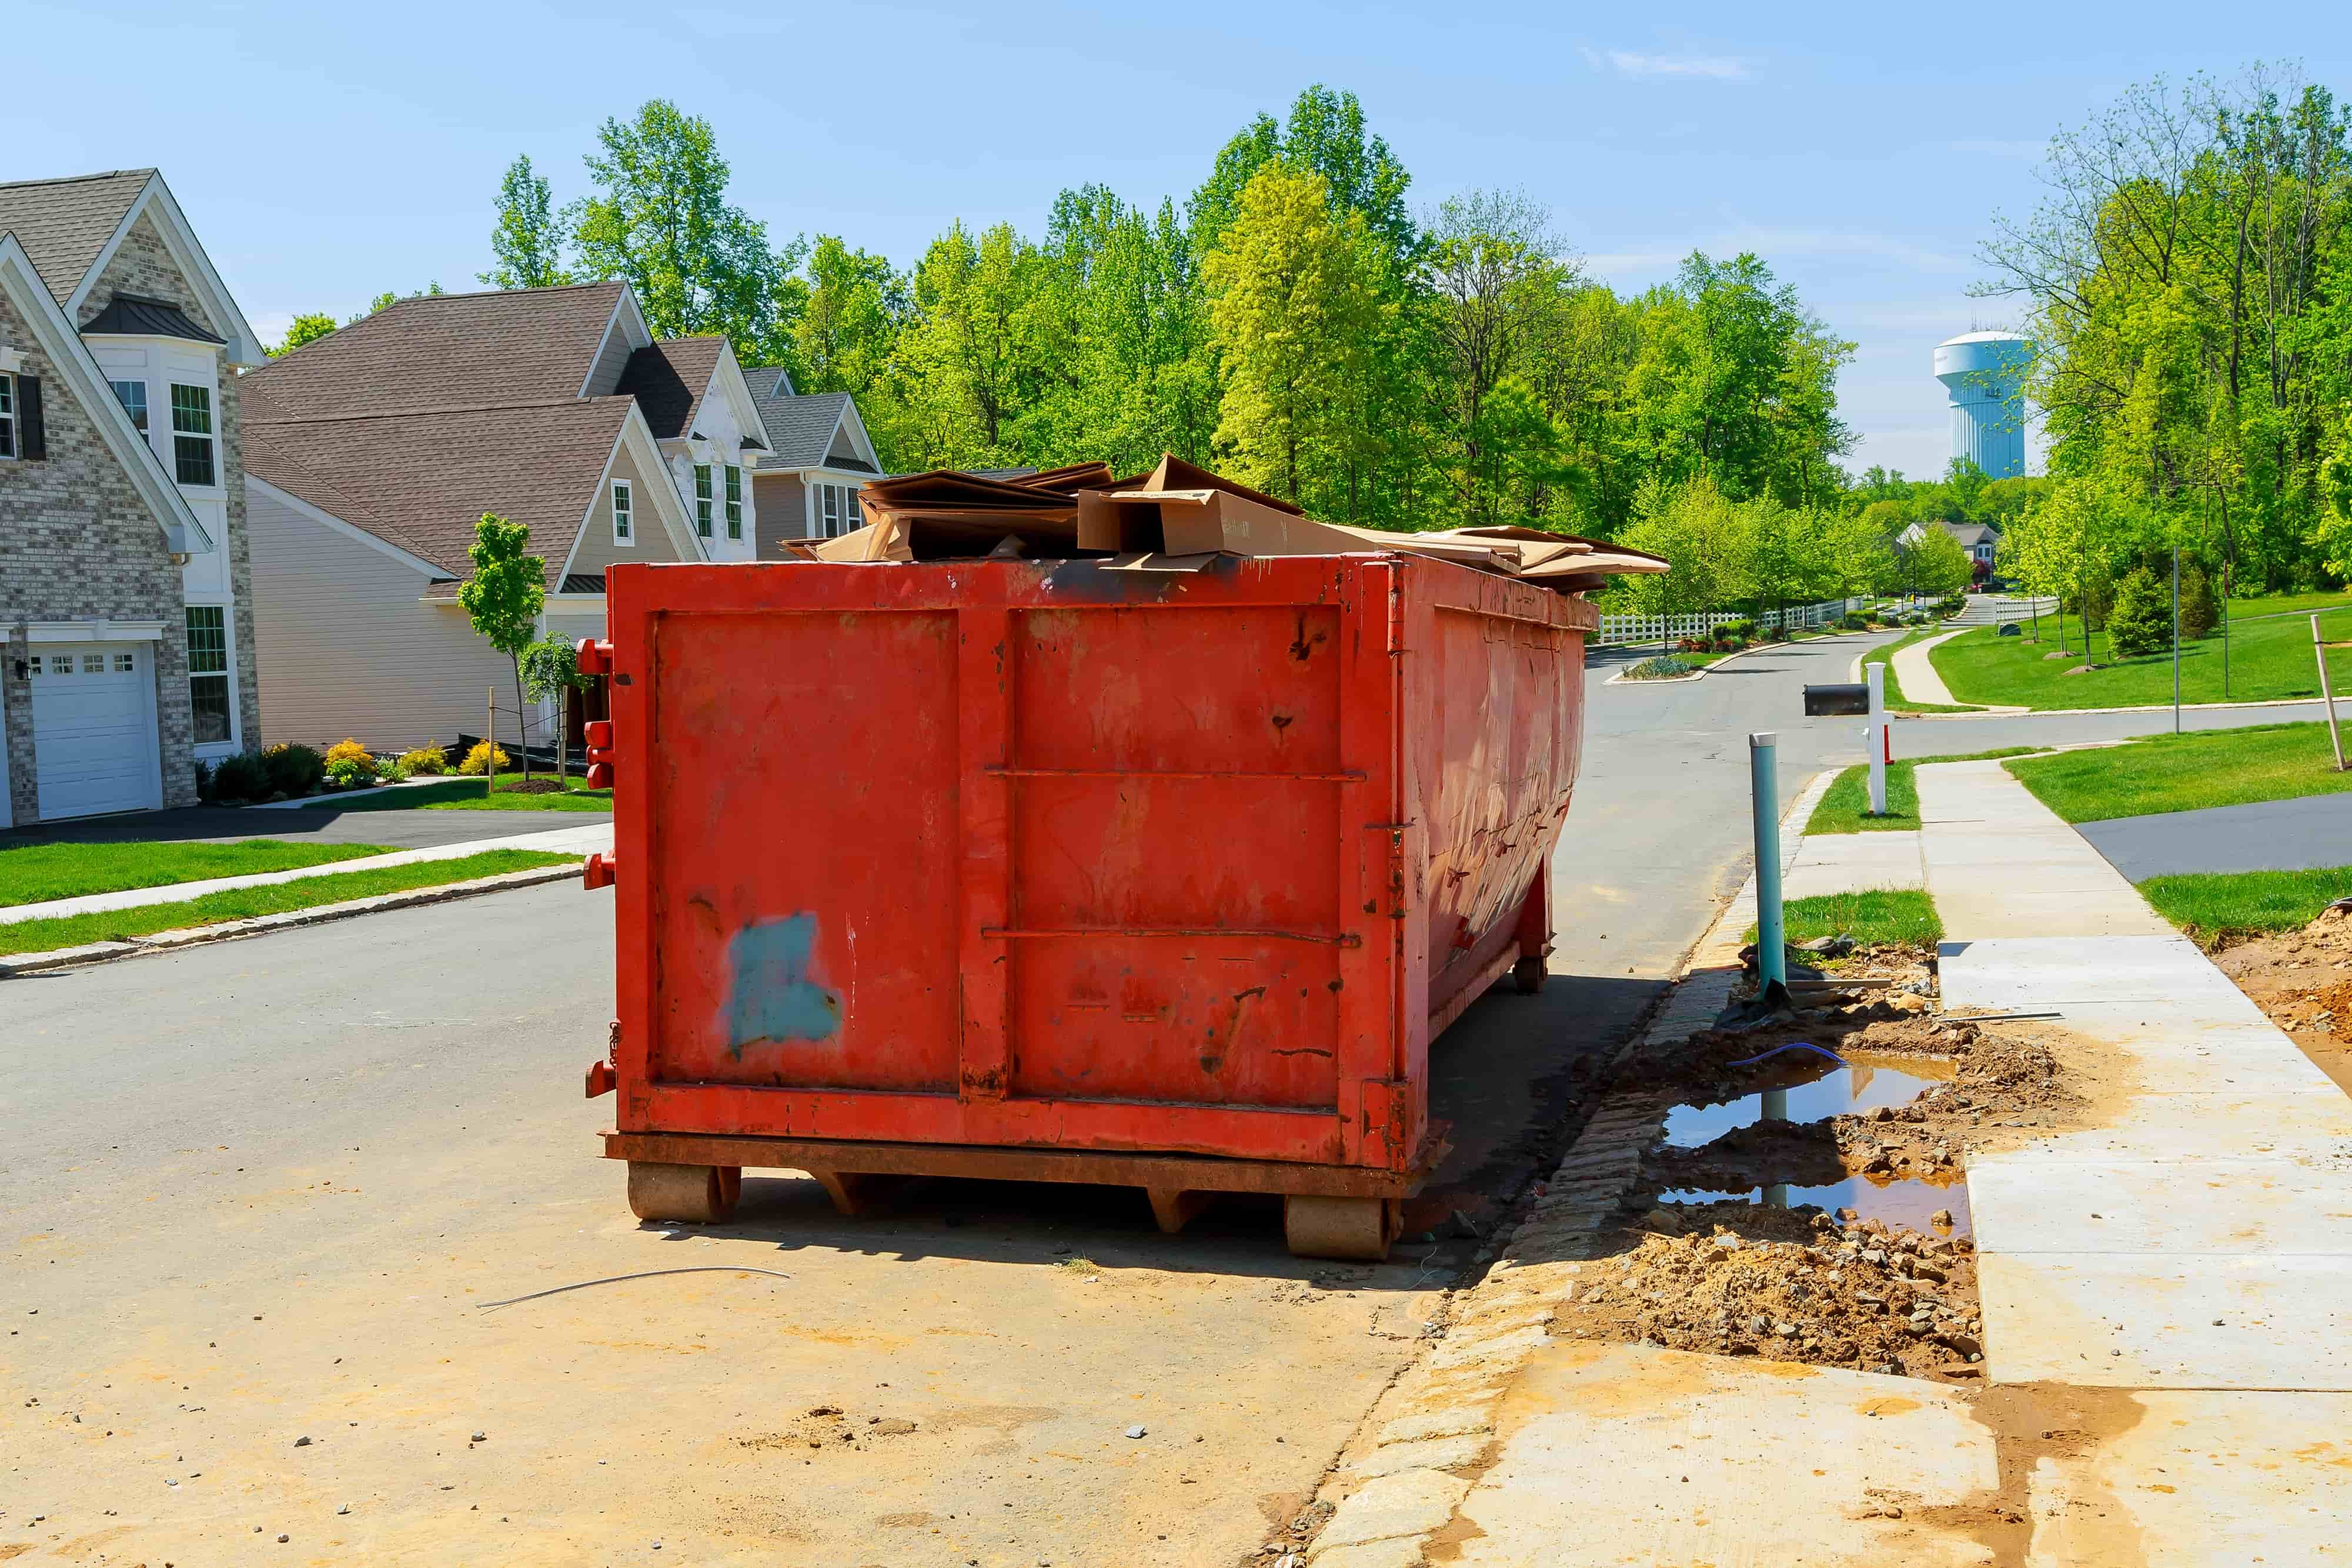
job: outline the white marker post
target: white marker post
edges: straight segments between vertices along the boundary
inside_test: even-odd
[[[1884,695],[1885,664],[1871,664],[1865,666],[1868,693],[1868,727],[1866,734],[1869,755],[1869,795],[1871,814],[1880,816],[1886,814],[1886,767],[1890,747]]]

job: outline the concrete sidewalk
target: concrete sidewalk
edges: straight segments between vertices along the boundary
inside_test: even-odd
[[[1903,647],[1890,656],[1889,662],[1905,698],[1911,702],[1948,706],[1960,706],[1930,662],[1929,651],[1972,628],[1964,628]]]
[[[609,819],[597,817],[590,825],[439,845],[275,872],[122,890],[0,908],[0,925],[100,913],[188,901],[215,893],[293,882],[306,878],[459,858],[491,850],[512,849],[581,854],[611,850],[614,831]]]
[[[2050,1562],[2071,1562],[2095,1532],[2072,1506],[2098,1498],[2107,1532],[2129,1535],[2142,1563],[2311,1562],[2331,1551],[2333,1524],[2352,1497],[2352,1102],[2088,844],[1995,762],[1923,767],[1918,773],[1927,881],[1948,929],[1939,968],[1946,1009],[2056,1009],[2060,1026],[2120,1063],[2129,1085],[2098,1125],[1969,1162],[1990,1379],[2000,1388],[2105,1390],[2112,1432],[2033,1477],[2034,1511],[2070,1525],[2045,1544]]]

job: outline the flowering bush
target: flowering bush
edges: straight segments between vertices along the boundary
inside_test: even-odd
[[[404,776],[436,776],[448,772],[446,753],[438,746],[429,746],[402,753],[394,765]]]
[[[501,749],[486,740],[478,742],[467,754],[457,769],[462,775],[479,776],[493,768],[503,769],[510,765],[509,757]]]
[[[339,789],[346,789],[374,783],[377,779],[377,770],[371,758],[354,758],[347,756],[328,760],[325,768],[325,779],[331,787]]]

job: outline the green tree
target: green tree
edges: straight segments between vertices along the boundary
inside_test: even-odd
[[[1325,177],[1276,163],[1262,168],[1246,187],[1223,244],[1204,263],[1212,295],[1211,319],[1226,379],[1218,440],[1242,479],[1313,509],[1339,490],[1352,431],[1345,418],[1353,380],[1362,374],[1382,308],[1371,283],[1368,236],[1360,214],[1335,219]]]
[[[2137,657],[2163,651],[2172,646],[2171,608],[2168,586],[2161,586],[2146,568],[2135,568],[2125,575],[2116,589],[2113,609],[2106,623],[2111,650],[2120,657]]]
[[[568,778],[568,735],[564,705],[570,694],[588,690],[592,678],[579,671],[575,644],[559,638],[548,637],[530,642],[522,649],[517,663],[523,694],[536,701],[558,703],[555,744],[559,783]],[[526,773],[530,759],[525,753]]]
[[[788,352],[793,324],[787,311],[799,296],[791,280],[805,251],[797,240],[780,252],[771,249],[765,225],[726,200],[730,172],[707,120],[684,114],[668,99],[653,99],[643,105],[632,121],[606,119],[598,133],[599,150],[583,160],[598,190],[565,207],[582,274],[591,278],[627,280],[656,337],[720,335],[729,338],[740,362],[761,365]]]
[[[551,209],[550,182],[534,174],[529,156],[518,156],[505,172],[496,202],[497,216],[490,243],[498,264],[492,270],[477,275],[479,281],[501,289],[534,288],[570,284],[574,278],[562,261],[567,237],[564,223]]]
[[[486,512],[477,523],[475,542],[467,549],[474,573],[458,590],[458,600],[476,632],[509,660],[514,671],[520,741],[523,742],[523,769],[526,782],[530,776],[524,718],[521,656],[536,636],[538,618],[544,607],[545,560],[525,553],[529,537],[528,527]],[[496,744],[495,734],[485,737]]]
[[[1964,591],[1973,580],[1974,562],[1970,554],[1939,526],[1923,524],[1918,538],[1903,549],[1902,559],[1906,590],[1915,594],[1937,598]]]
[[[283,356],[332,333],[338,325],[331,315],[321,312],[298,314],[292,319],[283,340],[267,351],[273,357]]]

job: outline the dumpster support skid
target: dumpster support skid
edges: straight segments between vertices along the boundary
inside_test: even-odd
[[[1447,1145],[1433,1136],[1409,1171],[1155,1154],[606,1131],[604,1134],[605,1156],[627,1161],[629,1204],[640,1219],[712,1223],[727,1219],[739,1197],[743,1167],[805,1171],[822,1185],[842,1216],[871,1213],[898,1189],[925,1177],[947,1177],[1140,1186],[1162,1232],[1176,1233],[1222,1193],[1279,1195],[1285,1199],[1285,1233],[1291,1251],[1302,1257],[1383,1260],[1402,1228],[1402,1200],[1417,1192]]]

